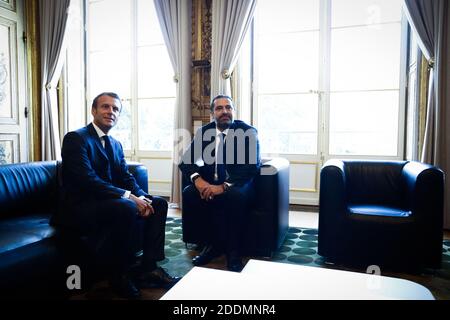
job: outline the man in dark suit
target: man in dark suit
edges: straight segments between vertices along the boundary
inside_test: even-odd
[[[121,143],[106,134],[117,124],[122,106],[118,94],[106,92],[98,95],[93,102],[91,112],[93,116],[93,122],[87,126],[76,131],[68,133],[63,139],[62,155],[63,188],[65,192],[64,204],[66,208],[59,224],[76,229],[87,235],[93,247],[109,248],[108,264],[111,268],[110,284],[119,295],[134,299],[140,295],[139,290],[129,275],[129,269],[135,258],[137,237],[141,239],[143,252],[141,280],[141,287],[170,287],[180,279],[169,276],[156,262],[164,259],[165,224],[168,206],[164,199],[145,193],[137,184],[133,176],[129,173]],[[99,236],[106,234],[106,239]],[[135,235],[141,231],[140,237]]]
[[[183,223],[190,221],[197,226],[188,229],[198,232],[195,236],[204,247],[201,253],[192,260],[193,264],[197,266],[206,264],[225,251],[227,258],[227,266],[230,271],[242,271],[241,247],[242,235],[246,222],[249,204],[254,198],[253,179],[259,173],[260,161],[259,144],[257,136],[257,130],[240,120],[234,120],[234,107],[232,99],[228,96],[219,95],[212,100],[211,111],[214,121],[204,126],[198,130],[188,149],[183,156],[179,168],[192,183],[183,190]],[[182,232],[189,232],[186,227]]]

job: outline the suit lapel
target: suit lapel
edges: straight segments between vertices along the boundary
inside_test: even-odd
[[[100,138],[97,133],[91,122],[88,126],[88,131],[90,135],[93,140],[96,147],[99,152],[99,153],[105,160],[109,161],[108,158],[107,154],[105,150],[105,149],[101,143]]]

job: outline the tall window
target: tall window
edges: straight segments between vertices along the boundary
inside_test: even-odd
[[[117,125],[110,133],[122,143],[126,159],[143,163],[152,172],[149,176],[149,193],[168,197],[171,193],[172,155],[176,85],[173,79],[173,71],[153,2],[148,0],[72,0],[70,9],[69,34],[66,65],[63,77],[65,102],[63,127],[63,133],[82,127],[91,121],[91,103],[95,96],[102,92],[109,91],[118,93],[122,100],[123,108]]]
[[[319,87],[319,1],[311,0],[306,1],[290,0],[276,1],[264,0],[258,1],[255,30],[255,50],[256,66],[255,71],[256,89],[256,116],[263,152],[285,153],[316,154],[317,148],[318,97],[315,93]]]
[[[86,124],[85,89],[84,56],[84,16],[83,11],[84,0],[72,0],[69,9],[69,17],[67,31],[67,39],[66,62],[63,69],[64,91],[65,106],[66,106],[62,129],[64,133],[78,129]]]
[[[133,155],[140,152],[153,151],[168,151],[172,149],[173,131],[173,122],[175,98],[175,84],[173,80],[173,72],[152,1],[144,0],[89,0],[87,8],[87,56],[88,102],[92,100],[98,93],[105,91],[115,91],[120,95],[123,101],[123,110],[117,126],[112,133],[116,137],[122,142],[124,149],[133,151]]]
[[[399,108],[399,86],[401,46],[401,11],[402,1],[398,0],[356,0],[332,0],[331,5],[331,50],[330,73],[330,128],[329,153],[336,155],[357,155],[394,156],[398,154]]]
[[[258,128],[262,153],[267,154],[279,154],[290,160],[290,203],[318,205],[321,166],[330,158],[354,158],[401,159],[404,155],[404,145],[406,66],[406,46],[407,34],[402,9],[402,0],[258,0],[254,23],[253,34],[247,38],[249,46],[243,45],[237,74],[241,79],[252,79],[252,86],[247,86],[244,80],[238,88],[252,93],[252,104],[241,103],[238,107],[252,107],[251,118],[246,110],[241,110],[239,114],[251,119],[254,125]],[[245,67],[243,62],[253,57],[252,67]]]
[[[283,0],[279,1],[259,0],[255,20],[254,56],[255,60],[255,116],[264,152],[306,155],[324,154],[339,156],[400,156],[401,107],[402,99],[400,92],[402,39],[402,0]]]
[[[418,83],[420,83],[421,51],[419,50],[415,36],[410,27],[409,30],[411,37],[409,42],[408,59],[408,91],[406,117],[406,147],[405,149],[406,159],[411,160],[419,160],[418,148],[419,138],[419,106],[420,88],[418,88]]]

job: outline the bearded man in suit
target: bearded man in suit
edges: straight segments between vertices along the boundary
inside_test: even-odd
[[[195,239],[195,242],[204,246],[203,251],[191,261],[197,266],[204,265],[223,253],[226,253],[228,270],[238,272],[242,271],[242,239],[247,221],[248,208],[254,197],[253,179],[259,174],[260,162],[259,142],[257,136],[257,130],[253,127],[240,120],[234,120],[234,105],[231,97],[224,95],[218,95],[212,100],[210,110],[214,121],[200,128],[197,132],[191,144],[183,156],[179,168],[191,184],[184,188],[182,195],[183,199],[183,239]]]

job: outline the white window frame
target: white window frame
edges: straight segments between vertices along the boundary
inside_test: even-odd
[[[331,0],[320,0],[320,10],[319,31],[320,35],[319,50],[320,57],[319,74],[319,110],[317,126],[318,130],[317,155],[313,156],[309,155],[277,154],[273,153],[264,154],[261,156],[282,156],[288,159],[291,163],[291,171],[296,170],[300,164],[317,164],[316,171],[316,180],[315,187],[310,190],[296,190],[290,186],[290,203],[313,205],[318,205],[318,193],[320,182],[320,169],[327,160],[333,158],[351,159],[400,160],[404,159],[406,154],[406,131],[405,133],[406,123],[407,69],[408,65],[407,52],[409,36],[407,34],[407,21],[403,14],[401,22],[402,33],[400,48],[401,52],[400,63],[399,96],[397,139],[397,155],[334,155],[329,153],[330,115],[330,87],[331,35]],[[258,63],[254,50],[256,38],[252,35],[251,53],[253,63],[252,82],[250,86],[252,102],[249,106],[243,105],[237,107],[246,108],[250,108],[250,110],[238,110],[238,115],[242,114],[251,113],[251,123],[258,128],[258,100],[257,91],[258,85],[257,81]],[[240,90],[245,90],[247,84],[236,81]],[[244,66],[239,65],[236,71],[235,77],[239,78],[239,73]],[[301,194],[299,197],[295,197],[296,192]],[[249,31],[254,32],[253,26]],[[239,89],[235,92],[239,95]],[[293,176],[291,172],[291,184]],[[311,196],[311,192],[315,194],[315,196]]]
[[[162,196],[170,196],[171,193],[172,150],[139,150],[139,136],[138,95],[138,0],[131,0],[131,27],[132,33],[130,41],[131,59],[132,59],[130,77],[132,83],[131,88],[130,98],[121,97],[124,101],[128,101],[131,105],[131,149],[124,149],[125,158],[129,161],[135,161],[140,162],[147,166],[149,171],[149,193]],[[85,81],[86,93],[85,97],[86,123],[90,122],[91,116],[91,104],[93,99],[98,92],[90,92],[89,68],[91,64],[89,52],[89,0],[83,0],[84,4],[84,19],[85,23],[84,34],[84,46],[85,50],[84,65]],[[176,91],[172,97],[153,97],[149,99],[168,98],[175,98]],[[154,177],[158,174],[163,177]]]

